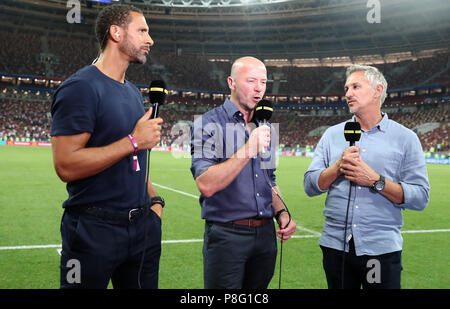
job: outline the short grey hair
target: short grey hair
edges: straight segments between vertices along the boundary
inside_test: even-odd
[[[382,73],[375,67],[371,66],[367,66],[354,64],[350,66],[349,66],[346,71],[346,78],[348,78],[352,73],[360,71],[364,71],[365,73],[365,77],[372,87],[375,89],[378,84],[380,84],[383,86],[383,90],[380,99],[380,107],[381,107],[385,100],[387,96],[387,87],[388,85],[386,80]]]

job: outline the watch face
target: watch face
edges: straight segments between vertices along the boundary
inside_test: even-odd
[[[384,188],[384,183],[380,181],[377,181],[375,184],[375,189],[378,191],[382,191]]]

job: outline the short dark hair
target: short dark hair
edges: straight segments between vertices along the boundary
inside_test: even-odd
[[[130,21],[130,12],[135,12],[143,14],[141,10],[131,5],[125,5],[122,4],[118,5],[110,5],[103,8],[99,13],[96,20],[95,27],[95,32],[98,43],[99,41],[101,51],[103,51],[106,46],[110,27],[112,25],[117,25],[121,27],[127,27]]]

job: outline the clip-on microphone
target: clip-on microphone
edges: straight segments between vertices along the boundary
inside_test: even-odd
[[[350,146],[354,146],[356,141],[359,141],[361,136],[361,127],[359,122],[346,122],[344,129],[344,134],[345,138],[350,144]],[[354,183],[350,181],[348,201],[347,205],[345,222],[344,231],[344,239],[343,243],[344,243],[343,249],[342,260],[341,288],[344,289],[344,283],[345,261],[345,255],[347,235],[347,229],[349,209],[350,202],[351,196],[351,190]]]

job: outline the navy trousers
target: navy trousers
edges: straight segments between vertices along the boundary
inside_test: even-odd
[[[360,289],[361,285],[365,289],[401,289],[401,273],[402,269],[401,258],[401,251],[398,251],[375,256],[364,255],[360,256],[356,256],[353,238],[349,243],[349,252],[345,253],[344,280],[344,289]],[[342,260],[343,258],[342,251],[321,246],[323,254],[323,265],[325,272],[329,289],[342,289]]]
[[[217,223],[205,222],[205,228],[203,254],[204,274],[204,288],[209,289],[266,289],[273,276],[276,262],[277,248],[275,230],[273,220],[259,227],[250,227],[225,223]]]
[[[159,262],[161,251],[161,221],[157,214],[147,208],[144,214],[132,222],[124,221],[119,222],[112,220],[100,218],[87,214],[76,214],[66,211],[64,212],[61,223],[62,248],[60,270],[60,288],[77,288],[106,289],[111,279],[114,288],[143,288],[154,289],[158,288],[158,280]],[[144,249],[145,251],[144,260],[142,261]]]

